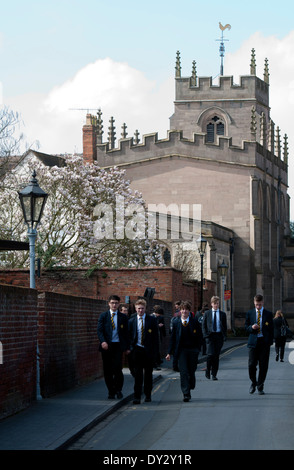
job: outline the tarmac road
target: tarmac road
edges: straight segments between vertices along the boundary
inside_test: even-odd
[[[248,376],[248,351],[245,344],[222,354],[217,381],[205,379],[204,364],[199,364],[196,374],[196,387],[192,394],[192,400],[187,403],[183,403],[178,373],[171,371],[154,387],[151,403],[143,403],[134,406],[132,401],[111,414],[108,418],[87,432],[68,449],[95,450],[146,450],[150,451],[189,450],[294,450],[294,362],[288,359],[293,349],[287,349],[284,363],[275,361],[274,347],[272,347],[268,374],[264,389],[266,395],[249,394],[250,382]]]

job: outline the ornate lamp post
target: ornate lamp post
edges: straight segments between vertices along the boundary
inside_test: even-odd
[[[28,228],[29,245],[30,255],[30,288],[35,288],[35,242],[37,234],[37,228],[40,222],[46,202],[48,195],[39,186],[36,177],[36,173],[34,169],[32,176],[32,178],[28,186],[23,189],[22,191],[18,192],[25,222]],[[39,353],[38,340],[37,342],[37,352],[36,375],[37,373],[36,382],[37,382],[36,393],[37,399],[42,399],[40,391],[40,381],[39,358]]]
[[[222,282],[222,291],[221,295],[222,303],[222,309],[225,310],[224,302],[224,298],[225,282],[226,277],[228,269],[228,265],[225,264],[224,259],[223,261],[218,267],[219,269]]]
[[[203,260],[206,249],[207,240],[201,236],[203,235],[201,233],[200,236],[197,240],[198,251],[199,251],[201,262],[201,280],[200,299],[200,309],[202,309],[203,301]]]
[[[28,228],[29,245],[30,251],[30,287],[35,289],[35,242],[37,234],[37,228],[40,222],[46,202],[48,195],[39,187],[35,171],[34,169],[29,185],[25,187],[22,191],[18,192],[22,209],[25,222]]]

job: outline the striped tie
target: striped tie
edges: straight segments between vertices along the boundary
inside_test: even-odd
[[[144,329],[143,318],[141,318],[141,345],[145,344],[144,343]]]
[[[259,332],[260,331],[260,327],[261,313],[259,309],[258,311],[257,324],[259,328]]]
[[[115,313],[111,313],[111,318],[112,328],[114,331],[115,327],[114,318]]]

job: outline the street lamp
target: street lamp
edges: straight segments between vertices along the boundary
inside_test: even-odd
[[[37,228],[40,222],[46,202],[48,195],[39,187],[35,170],[33,170],[32,178],[28,186],[18,193],[25,222],[28,228],[30,263],[30,288],[35,288],[35,242],[37,234]],[[36,396],[38,400],[42,399],[40,388],[40,376],[39,353],[38,338],[37,340],[37,353],[36,376]]]
[[[201,236],[203,235],[201,233],[200,236],[197,240],[198,251],[199,251],[201,262],[201,280],[200,299],[200,310],[202,309],[203,299],[203,260],[206,248],[207,240]]]
[[[224,311],[224,296],[225,284],[225,280],[227,273],[228,269],[228,265],[225,264],[224,259],[222,263],[218,267],[219,269],[222,282],[222,308]]]
[[[48,195],[39,187],[35,171],[34,169],[29,185],[25,187],[22,191],[18,192],[25,222],[28,228],[29,245],[30,251],[30,288],[35,288],[35,242],[37,234],[37,228],[40,222],[46,202]]]

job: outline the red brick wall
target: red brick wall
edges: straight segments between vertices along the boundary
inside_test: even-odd
[[[156,294],[153,300],[149,302],[148,311],[152,313],[152,305],[159,304],[163,307],[167,334],[163,346],[163,352],[167,351],[169,326],[173,311],[173,301],[180,298],[192,300],[196,298],[194,286],[182,284],[181,273],[169,268],[144,268],[131,270],[122,269],[97,271],[89,278],[85,277],[86,270],[44,271],[37,285],[69,293],[73,291],[77,296],[53,292],[39,291],[15,285],[29,283],[29,272],[24,270],[0,271],[0,283],[5,279],[13,285],[0,285],[0,339],[3,350],[3,364],[0,364],[0,419],[29,406],[36,397],[36,373],[37,339],[40,353],[40,379],[41,395],[45,398],[65,390],[103,376],[101,356],[98,350],[97,325],[99,314],[107,309],[107,301],[94,296],[107,296],[116,292],[124,302],[124,295],[129,295],[132,302],[144,294],[146,287],[156,287]],[[85,291],[92,296],[88,298],[84,297]],[[159,300],[159,296],[166,298]]]
[[[174,276],[177,275],[178,283],[178,289],[180,290],[182,283],[182,274],[171,268],[160,267],[156,268],[152,267],[148,267],[144,268],[132,268],[106,269],[94,272],[92,277],[94,281],[96,277],[97,295],[103,298],[107,298],[109,294],[117,292],[121,297],[130,296],[132,301],[136,300],[140,296],[144,296],[145,290],[147,287],[151,287],[155,288],[155,293],[154,298],[172,302],[173,300],[173,292]],[[190,297],[192,297],[193,287],[188,289],[190,292]]]
[[[4,417],[21,410],[25,408],[35,399],[36,391],[36,364],[37,350],[36,346],[37,334],[37,292],[34,290],[0,285],[0,338],[3,356],[0,365],[0,417]]]
[[[120,296],[123,302],[125,296],[130,296],[132,302],[144,294],[146,287],[154,287],[156,292],[154,298],[174,303],[178,299],[191,300],[193,310],[197,310],[199,305],[199,295],[200,283],[196,282],[189,284],[184,284],[182,278],[182,272],[170,267],[147,267],[145,268],[128,268],[112,269],[108,268],[94,271],[89,277],[89,272],[87,268],[77,269],[64,269],[42,270],[41,277],[36,279],[36,288],[42,291],[55,292],[77,296],[90,297],[98,299],[107,299],[110,294],[116,294]],[[12,270],[0,271],[0,283],[29,287],[29,270]],[[215,294],[215,283],[210,281],[205,281],[204,300],[209,302],[211,296]]]
[[[37,290],[4,285],[0,285],[0,339],[3,352],[2,365],[0,362],[0,420],[29,406],[36,398],[37,352],[37,339],[39,348],[40,360],[40,380],[41,396],[45,398],[78,385],[88,382],[103,375],[101,356],[98,350],[97,325],[99,314],[107,309],[107,302],[96,299],[68,296],[45,291],[39,295]]]
[[[44,291],[68,294],[71,295],[81,295],[84,297],[97,298],[96,293],[97,292],[96,279],[88,278],[86,269],[79,270],[63,269],[62,270],[57,269],[53,270],[43,270],[40,278],[36,277],[36,289],[40,291]],[[29,287],[30,281],[29,269],[9,269],[7,270],[0,270],[0,283],[13,285],[14,286],[18,286]]]
[[[78,296],[102,299],[107,299],[110,294],[116,294],[120,296],[122,301],[124,301],[125,296],[130,296],[132,302],[144,294],[146,287],[153,287],[156,289],[155,298],[174,303],[177,299],[191,300],[193,311],[198,309],[200,300],[199,295],[200,283],[196,282],[189,284],[184,284],[182,278],[182,273],[174,268],[168,267],[145,267],[143,268],[127,268],[113,269],[107,268],[100,270],[95,270],[89,277],[89,272],[87,268],[75,269],[64,269],[42,270],[41,277],[36,279],[36,289],[43,291],[47,291],[61,293]],[[15,285],[29,286],[29,270],[0,270],[0,282]],[[204,291],[204,301],[209,303],[211,296],[215,294],[215,283],[206,280]]]
[[[102,370],[101,355],[98,350],[97,325],[99,314],[107,309],[107,303],[96,299],[68,296],[49,292],[45,292],[39,295],[39,340],[40,362],[40,383],[42,396],[46,397],[89,381],[102,376]]]

